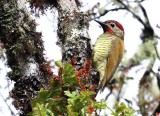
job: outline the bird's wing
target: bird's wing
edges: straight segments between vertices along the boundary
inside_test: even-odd
[[[124,45],[122,39],[118,37],[112,41],[111,47],[109,51],[109,54],[106,60],[107,60],[107,62],[105,70],[106,71],[105,73],[105,77],[104,79],[106,80],[103,80],[101,85],[102,89],[102,91],[103,91],[106,85],[110,80],[113,76],[122,58],[124,49]]]

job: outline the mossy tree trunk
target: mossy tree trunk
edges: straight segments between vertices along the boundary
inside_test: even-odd
[[[58,1],[57,7],[59,16],[58,25],[58,34],[59,40],[58,38],[58,43],[62,49],[62,62],[64,63],[69,62],[67,63],[72,63],[72,65],[74,65],[76,71],[80,71],[84,67],[86,63],[90,62],[91,64],[90,70],[89,70],[88,74],[87,82],[88,83],[84,86],[87,88],[90,86],[94,86],[95,91],[96,91],[99,80],[97,73],[92,67],[92,63],[89,61],[92,61],[92,51],[91,47],[90,38],[86,37],[89,35],[87,35],[88,25],[89,20],[90,20],[87,14],[82,13],[79,9],[80,5],[78,1],[76,0],[58,0],[57,3]],[[81,76],[82,80],[86,77],[83,76],[85,75]]]
[[[8,64],[12,71],[8,73],[8,77],[13,81],[15,82],[14,87],[10,94],[12,98],[14,98],[13,104],[17,109],[21,110],[20,116],[21,115],[25,115],[29,112],[31,111],[30,100],[34,97],[35,97],[38,90],[42,87],[46,86],[47,80],[49,76],[44,65],[46,64],[46,62],[43,56],[43,49],[44,51],[43,43],[41,37],[41,33],[37,32],[36,31],[36,25],[35,21],[31,18],[29,14],[23,6],[22,4],[20,5],[17,0],[1,0],[0,3],[0,41],[4,44],[6,51],[6,53]]]
[[[11,97],[14,98],[13,104],[17,109],[21,111],[20,114],[21,116],[25,115],[32,110],[30,103],[31,99],[36,96],[41,87],[47,87],[47,83],[48,79],[52,74],[51,72],[48,72],[49,67],[44,57],[43,51],[44,49],[43,42],[41,37],[41,33],[36,32],[36,24],[34,20],[30,16],[26,9],[24,8],[22,3],[16,0],[9,0],[11,1],[4,0],[0,0],[0,40],[4,45],[6,50],[6,54],[8,62],[8,66],[10,67],[12,71],[8,73],[8,77],[15,82],[13,90],[11,92]],[[88,77],[87,81],[90,85],[85,85],[85,89],[89,88],[93,84],[95,91],[99,80],[96,71],[92,68],[92,52],[90,43],[90,39],[86,37],[87,33],[86,31],[88,28],[88,23],[89,19],[87,15],[80,12],[79,7],[80,3],[76,0],[64,0],[52,1],[48,0],[44,1],[39,1],[30,0],[31,7],[35,7],[42,11],[46,8],[50,6],[56,7],[58,11],[59,15],[58,28],[58,43],[62,50],[62,63],[72,63],[74,66],[76,71],[80,71],[89,61],[89,67],[85,67],[86,69],[89,68],[89,72],[86,73]]]

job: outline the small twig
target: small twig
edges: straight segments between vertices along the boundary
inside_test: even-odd
[[[157,73],[152,69],[149,71],[155,76],[157,76]]]
[[[146,25],[142,19],[128,8],[129,7],[120,0],[117,0],[117,2],[119,2],[122,6],[123,4],[124,8],[132,14],[145,28],[146,26]]]
[[[156,27],[160,29],[160,27],[157,23]]]
[[[146,23],[137,15],[132,11],[129,9],[129,7],[120,0],[115,0],[122,5],[124,6],[122,7],[116,8],[108,10],[105,10],[104,13],[99,16],[94,18],[95,19],[96,18],[100,18],[100,17],[105,15],[106,14],[111,11],[125,10],[126,10],[130,12],[144,27],[147,27]],[[148,16],[146,12],[146,11],[142,5],[140,5],[141,8],[143,13],[146,18],[148,22],[147,24],[151,25],[149,23]],[[133,2],[140,2],[138,3],[145,1],[145,0],[138,1],[136,0]],[[130,0],[130,2],[131,2],[131,1]]]
[[[144,2],[146,0],[138,0],[140,1],[136,0],[131,1],[127,0],[129,2]]]
[[[120,90],[119,90],[116,101],[119,102],[120,100],[120,95],[122,91],[123,84],[121,84]]]
[[[154,44],[154,48],[158,59],[160,60],[160,58],[157,48],[156,44]]]
[[[95,18],[101,18],[99,17],[103,16],[112,11],[125,10],[125,8],[121,7],[117,8],[115,8],[107,10],[107,9],[101,14],[99,14],[101,15]]]
[[[149,19],[145,9],[140,3],[139,5],[140,7],[143,13],[143,14],[147,20],[148,23],[149,21]]]
[[[154,37],[158,39],[160,39],[160,35],[159,37],[157,34],[154,34]]]
[[[108,94],[105,98],[105,102],[111,94],[112,94],[113,90],[111,87],[109,94],[108,92]]]
[[[146,11],[144,7],[140,4],[139,5],[140,7],[146,20],[146,24],[151,27],[150,24],[148,16]]]

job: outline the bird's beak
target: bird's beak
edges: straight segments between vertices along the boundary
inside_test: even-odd
[[[96,20],[93,20],[100,24],[103,29],[104,32],[107,32],[107,25],[104,23],[100,21]]]

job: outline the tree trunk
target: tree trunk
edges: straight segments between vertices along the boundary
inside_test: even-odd
[[[86,14],[81,13],[78,7],[79,7],[79,1],[77,4],[77,0],[59,0],[58,3],[58,11],[59,15],[58,28],[58,34],[59,40],[58,38],[58,43],[61,47],[62,51],[62,62],[64,63],[69,62],[74,63],[71,65],[74,65],[76,71],[78,71],[83,68],[84,68],[84,66],[88,61],[88,60],[92,61],[92,51],[90,43],[90,38],[86,37],[87,35],[88,26],[89,18]],[[88,84],[94,85],[95,91],[97,88],[97,87],[99,80],[98,75],[94,68],[89,69],[89,73],[87,81]]]
[[[44,48],[43,43],[40,32],[36,32],[36,24],[34,20],[32,20],[28,12],[23,6],[22,2],[15,0],[1,0],[0,5],[0,40],[4,45],[6,50],[6,54],[8,62],[8,66],[10,67],[12,71],[8,73],[8,77],[15,82],[14,88],[11,92],[11,97],[14,98],[13,104],[17,109],[21,111],[20,114],[21,116],[25,115],[32,110],[30,103],[30,100],[36,96],[41,87],[47,87],[48,78],[53,74],[48,70],[49,68],[48,64],[45,60],[43,52]],[[89,19],[87,15],[80,12],[79,7],[78,9],[79,4],[78,0],[60,0],[51,2],[53,6],[57,7],[59,15],[58,30],[58,43],[62,50],[62,63],[72,63],[77,71],[81,70],[85,66],[89,66],[84,68],[87,70],[88,68],[88,75],[87,83],[93,85],[95,90],[99,81],[97,73],[92,66],[92,51],[90,43],[90,39],[86,37],[87,33]],[[31,0],[31,6],[37,5],[35,1]],[[44,8],[42,3],[36,7]],[[85,85],[86,89],[89,86]],[[85,64],[89,63],[89,65]]]
[[[21,114],[19,115],[25,115],[29,112],[31,111],[30,100],[34,97],[36,96],[37,91],[39,91],[40,87],[44,87],[46,85],[49,75],[46,71],[46,68],[43,66],[47,63],[46,62],[43,56],[43,52],[44,48],[43,46],[43,42],[41,38],[41,33],[37,32],[36,31],[36,24],[34,20],[32,20],[29,14],[26,10],[22,5],[19,5],[17,0],[1,0],[0,3],[0,38],[1,42],[3,42],[6,50],[6,54],[8,62],[8,64],[12,71],[8,73],[9,78],[15,82],[14,87],[14,88],[11,92],[11,97],[15,98],[14,99],[13,103],[15,107],[19,110],[21,110]]]

